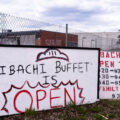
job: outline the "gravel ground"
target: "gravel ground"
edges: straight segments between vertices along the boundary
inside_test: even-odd
[[[0,120],[120,120],[120,100],[102,100],[93,104],[85,105],[78,105],[80,106],[74,105],[67,105],[66,107],[62,108],[55,109],[43,111],[36,112],[33,110],[27,112],[23,114],[7,116],[5,117],[1,117]]]

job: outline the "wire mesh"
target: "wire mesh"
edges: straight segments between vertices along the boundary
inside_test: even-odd
[[[51,45],[56,45],[65,44],[65,38],[66,26],[64,25],[58,25],[41,21],[40,20],[36,20],[25,18],[18,17],[14,16],[8,14],[0,13],[0,44],[17,45],[23,44],[24,45],[41,45],[41,43],[40,38],[41,38],[40,34],[40,30],[52,31],[51,35],[47,33],[43,36],[48,36],[43,38],[46,39],[46,43],[50,44]],[[68,29],[68,33],[72,36],[68,38],[70,39],[69,45],[71,46],[80,47],[86,47],[93,48],[98,47],[96,48],[101,48],[101,50],[118,50],[120,47],[120,32],[112,33],[113,32],[109,33],[97,33],[83,32],[78,28],[71,28],[69,25]],[[77,36],[78,41],[77,42],[79,43],[74,42],[74,37],[76,40],[76,36]],[[64,43],[60,42],[60,39],[63,39],[64,37]],[[65,36],[61,38],[60,36]],[[50,39],[50,40],[48,43],[48,39]],[[64,35],[61,34],[64,33]],[[73,35],[77,35],[75,36]],[[62,35],[59,35],[60,34]],[[51,36],[53,37],[50,37]]]
[[[56,31],[65,32],[65,26],[53,24],[37,20],[25,18],[18,17],[2,13],[0,13],[0,30],[1,32],[5,32],[7,30],[12,30],[13,32],[20,31],[26,31],[37,30],[41,29],[48,30]]]

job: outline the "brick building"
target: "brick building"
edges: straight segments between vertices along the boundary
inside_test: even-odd
[[[44,46],[59,46],[63,47],[65,46],[66,34],[64,33],[54,32],[50,31],[38,30],[36,31],[30,31],[14,32],[8,31],[4,33],[0,33],[0,44],[9,45],[29,45]],[[72,34],[68,34],[68,46],[71,47],[77,47],[78,45],[78,35]]]

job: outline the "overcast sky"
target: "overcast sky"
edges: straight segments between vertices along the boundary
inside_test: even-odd
[[[8,13],[19,17],[25,17],[33,19],[37,19],[41,21],[57,24],[63,25],[67,23],[69,26],[75,28],[73,29],[78,29],[82,31],[91,31],[97,32],[102,31],[100,32],[111,31],[118,31],[119,28],[120,30],[120,0],[0,0],[0,12]]]

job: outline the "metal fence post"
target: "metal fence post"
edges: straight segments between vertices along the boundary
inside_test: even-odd
[[[66,24],[66,38],[65,45],[67,48],[68,44],[68,24]]]

